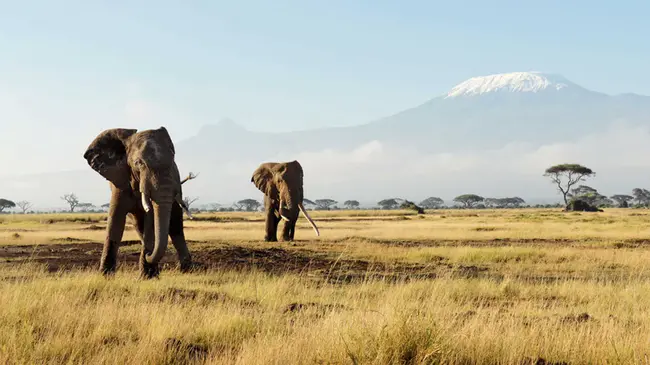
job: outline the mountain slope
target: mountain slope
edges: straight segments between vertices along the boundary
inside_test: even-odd
[[[432,99],[418,106],[379,120],[353,127],[329,128],[287,133],[258,133],[248,131],[229,122],[205,127],[197,136],[182,144],[194,155],[211,155],[214,160],[225,160],[230,150],[252,158],[261,158],[282,152],[317,151],[330,148],[337,149],[350,149],[374,140],[393,145],[406,145],[427,152],[455,151],[482,148],[494,148],[515,141],[540,145],[549,142],[571,139],[588,131],[601,129],[614,122],[646,123],[650,121],[650,97],[631,95],[612,96],[587,90],[558,75],[519,72],[472,78],[457,85],[447,93]],[[229,141],[237,141],[234,147]]]

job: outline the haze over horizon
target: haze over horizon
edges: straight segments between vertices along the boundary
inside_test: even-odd
[[[333,197],[373,201],[390,196],[418,200],[434,195],[448,199],[463,193],[558,200],[553,187],[541,174],[548,164],[577,161],[595,169],[598,176],[586,182],[605,194],[628,193],[635,187],[650,187],[650,163],[643,160],[650,150],[650,97],[649,51],[644,38],[650,27],[645,20],[650,4],[629,1],[595,7],[586,1],[529,5],[511,2],[456,4],[413,1],[399,4],[332,2],[325,4],[204,1],[181,5],[140,2],[136,4],[45,3],[33,8],[24,3],[8,3],[0,16],[0,154],[4,168],[0,172],[0,198],[35,201],[37,207],[64,206],[58,197],[73,190],[84,201],[100,204],[108,200],[107,182],[88,168],[81,155],[92,139],[104,129],[122,127],[145,129],[167,127],[176,144],[181,173],[196,171],[202,175],[187,185],[187,195],[200,197],[199,203],[227,202],[261,195],[248,181],[253,169],[262,161],[298,159],[304,167],[307,198]],[[473,97],[464,101],[449,99],[450,94]],[[49,185],[38,182],[47,175]]]

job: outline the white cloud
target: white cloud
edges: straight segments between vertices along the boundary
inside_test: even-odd
[[[290,156],[277,156],[276,160],[286,160],[295,158],[300,161],[305,171],[305,183],[315,194],[340,196],[356,194],[370,198],[397,195],[408,195],[415,199],[434,194],[451,196],[471,191],[486,195],[517,195],[554,197],[554,190],[542,175],[547,167],[560,163],[580,163],[597,171],[597,176],[587,183],[611,193],[630,190],[638,185],[647,186],[646,178],[650,176],[650,129],[646,126],[632,126],[617,124],[606,131],[585,136],[569,142],[555,143],[535,148],[525,143],[511,143],[501,148],[474,152],[423,154],[411,148],[390,146],[377,141],[369,142],[350,151],[329,150],[302,153]]]
[[[463,193],[474,193],[486,196],[520,196],[524,198],[544,198],[559,199],[554,187],[547,178],[542,176],[545,169],[554,164],[569,162],[581,163],[597,171],[597,176],[585,182],[605,194],[628,193],[635,187],[650,187],[650,127],[619,124],[602,133],[595,133],[569,141],[536,147],[525,143],[512,143],[497,149],[469,152],[427,154],[410,147],[393,146],[377,141],[372,141],[350,150],[329,149],[315,152],[269,155],[267,161],[284,161],[297,159],[303,167],[305,174],[305,196],[311,199],[330,197],[338,200],[355,199],[369,203],[388,197],[399,197],[417,201],[430,196],[439,196],[447,200]],[[179,166],[183,175],[191,170],[200,174],[198,178],[184,185],[184,194],[199,197],[202,204],[216,202],[227,204],[248,197],[262,199],[262,195],[250,181],[251,174],[261,161],[233,156],[226,163],[210,162],[200,159],[192,160],[191,156],[180,156]],[[27,199],[35,202],[40,206],[61,206],[59,195],[74,190],[82,200],[100,203],[107,201],[109,193],[106,181],[85,166],[83,172],[74,176],[60,174],[36,177],[0,178],[0,191],[9,199]],[[48,181],[48,189],[43,189],[34,179]]]

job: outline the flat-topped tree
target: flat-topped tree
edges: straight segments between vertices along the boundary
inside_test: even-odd
[[[390,199],[385,199],[378,202],[377,205],[381,207],[381,209],[388,210],[395,209],[399,207],[399,202],[394,198],[388,198]]]
[[[75,207],[82,211],[86,212],[93,209],[94,208],[94,204],[90,203],[80,203]]]
[[[650,203],[650,193],[647,189],[639,188],[634,188],[633,191],[634,200],[636,200],[639,205],[646,206]]]
[[[242,209],[246,211],[257,211],[262,205],[258,200],[252,199],[248,198],[250,199],[246,199],[238,201],[237,204]]]
[[[334,205],[338,203],[338,202],[332,199],[327,198],[325,199],[319,199],[315,200],[315,204],[317,205],[319,209],[324,210],[330,210]]]
[[[558,189],[563,196],[563,200],[567,206],[568,201],[567,197],[572,187],[580,181],[584,181],[588,177],[592,177],[596,173],[589,168],[578,164],[558,164],[550,167],[546,169],[544,176],[548,176],[557,185]]]
[[[465,194],[458,196],[452,201],[460,203],[466,208],[472,208],[477,204],[480,202],[484,201],[484,198],[478,195],[474,194]]]
[[[358,201],[354,200],[348,200],[343,203],[343,204],[346,208],[351,209],[355,209],[359,208],[360,204]]]
[[[400,205],[400,209],[412,210],[417,212],[419,214],[423,214],[425,213],[424,209],[413,202],[407,200],[403,200],[405,201]]]
[[[430,197],[420,202],[420,206],[421,206],[426,209],[434,209],[439,207],[443,205],[444,204],[444,200],[438,197]]]
[[[505,198],[486,198],[484,201],[485,205],[489,207],[504,208],[517,208],[526,203],[522,198],[518,197],[507,197]]]
[[[598,207],[601,206],[609,206],[613,205],[613,201],[598,192],[597,189],[584,185],[580,185],[570,191],[572,192],[566,196],[572,199],[579,199],[584,201],[591,205]]]
[[[621,194],[617,194],[610,197],[613,200],[617,203],[619,207],[624,208],[628,208],[629,206],[629,202],[635,199],[634,198],[634,197],[629,195]]]
[[[16,205],[14,202],[6,199],[0,198],[0,213],[3,212],[4,209],[10,209],[15,207]]]

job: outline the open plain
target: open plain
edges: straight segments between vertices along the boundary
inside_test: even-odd
[[[189,363],[232,364],[615,364],[650,363],[650,211],[643,209],[608,209],[602,213],[568,213],[555,209],[503,209],[495,210],[434,210],[421,215],[408,211],[312,211],[322,236],[316,237],[305,219],[299,219],[295,242],[263,242],[263,213],[204,213],[185,223],[186,235],[194,260],[203,265],[193,273],[179,273],[173,245],[168,248],[159,280],[139,280],[136,266],[141,244],[128,224],[119,254],[117,275],[107,280],[98,271],[106,220],[105,214],[0,215],[0,363],[168,364]]]

